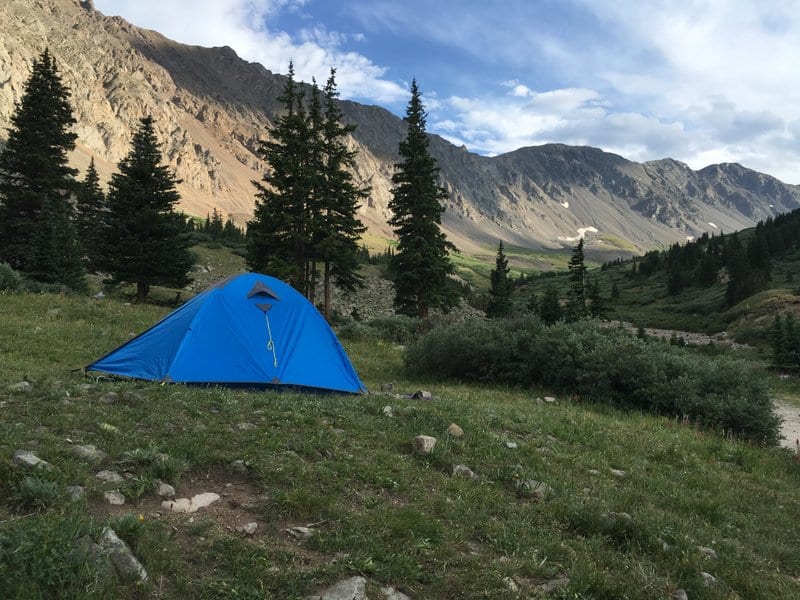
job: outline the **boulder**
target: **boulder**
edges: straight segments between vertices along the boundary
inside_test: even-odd
[[[419,435],[414,438],[413,443],[414,448],[417,453],[422,454],[430,454],[435,446],[437,441],[435,437],[424,435]]]
[[[114,530],[107,527],[104,528],[99,541],[99,545],[109,556],[117,571],[122,579],[128,581],[144,582],[148,580],[148,574],[142,565],[134,555],[128,545],[116,535]]]
[[[125,505],[125,498],[123,494],[117,490],[113,490],[104,492],[103,496],[107,503],[111,505]]]
[[[459,438],[464,436],[464,431],[460,426],[455,423],[451,423],[447,429],[447,434],[451,436],[451,437],[455,437]]]
[[[48,469],[53,468],[51,464],[41,459],[31,452],[24,450],[16,450],[12,459],[12,466],[30,469],[36,468],[37,469]]]
[[[306,600],[368,600],[366,594],[366,579],[360,576],[355,576],[337,583],[315,594],[308,596]]]
[[[118,483],[123,481],[123,477],[118,473],[114,471],[107,470],[103,470],[97,473],[96,473],[95,477],[105,483]]]
[[[106,453],[98,449],[93,445],[77,445],[72,447],[72,453],[84,462],[96,464],[102,462],[106,457]]]

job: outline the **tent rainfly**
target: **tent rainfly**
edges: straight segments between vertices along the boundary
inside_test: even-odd
[[[144,380],[198,384],[294,387],[362,394],[366,390],[343,348],[324,318],[304,296],[282,281],[262,274],[246,273],[231,277],[207,289],[165,317],[152,327],[88,366],[84,370]]]

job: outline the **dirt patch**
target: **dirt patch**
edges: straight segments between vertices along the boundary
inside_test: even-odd
[[[780,400],[774,400],[775,411],[783,420],[781,427],[781,433],[783,437],[780,443],[782,447],[793,449],[800,453],[800,408],[784,402]]]

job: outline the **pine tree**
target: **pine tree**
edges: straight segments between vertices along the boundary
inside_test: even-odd
[[[555,324],[563,318],[563,311],[560,304],[558,293],[554,285],[550,284],[545,290],[538,304],[538,314],[543,323],[550,325]]]
[[[215,241],[219,238],[223,231],[224,227],[222,215],[215,206],[209,218],[208,231],[214,241]]]
[[[279,100],[284,106],[284,111],[269,132],[271,139],[260,143],[258,154],[268,165],[268,170],[263,176],[261,182],[253,182],[257,189],[254,217],[248,224],[247,265],[250,270],[263,272],[287,281],[303,293],[308,293],[306,265],[310,247],[309,236],[308,201],[313,197],[314,175],[310,145],[312,134],[304,106],[304,94],[295,81],[293,64],[290,62],[287,81]]]
[[[587,316],[586,297],[586,270],[583,251],[584,241],[582,237],[574,250],[568,265],[570,285],[570,296],[568,306],[568,316],[570,320],[578,320]]]
[[[589,305],[588,309],[591,316],[599,318],[605,315],[605,304],[601,294],[599,282],[596,277],[595,277],[588,287],[587,297],[589,301]]]
[[[37,227],[42,217],[43,204],[48,198],[55,207],[56,200],[72,190],[76,170],[67,166],[68,154],[75,146],[76,134],[68,130],[75,122],[69,100],[69,90],[62,82],[52,55],[47,50],[34,62],[31,75],[25,85],[25,90],[12,116],[6,146],[0,155],[0,261],[8,262],[15,270],[28,271],[35,249],[33,245],[37,237]],[[48,227],[59,219],[53,218]]]
[[[104,270],[112,275],[112,281],[135,283],[137,287],[137,302],[145,301],[152,285],[184,286],[191,281],[187,276],[195,260],[188,248],[190,243],[183,217],[173,210],[180,197],[175,187],[177,180],[167,167],[161,164],[162,156],[156,137],[152,117],[142,118],[134,135],[130,152],[118,165],[119,173],[113,174],[109,188],[107,226],[105,232],[108,242],[104,248],[102,261]]]
[[[402,161],[394,166],[396,171],[392,178],[393,188],[389,207],[393,214],[389,222],[398,238],[397,252],[389,265],[395,288],[395,306],[399,313],[426,318],[432,308],[450,309],[458,300],[448,280],[454,269],[448,253],[456,248],[446,238],[440,227],[444,207],[441,202],[447,198],[447,192],[437,184],[438,168],[435,160],[428,152],[429,141],[425,128],[426,117],[416,80],[412,80],[410,99],[405,118],[408,129],[407,137],[400,143],[399,150]]]
[[[490,288],[489,292],[490,298],[486,313],[490,317],[505,317],[510,313],[511,307],[511,286],[508,278],[509,268],[502,241],[500,241],[497,254],[495,267],[490,274]]]
[[[33,252],[28,261],[28,273],[32,279],[49,284],[60,284],[78,291],[84,291],[86,287],[85,274],[82,257],[81,246],[78,242],[73,221],[73,209],[67,197],[48,197],[44,198],[41,208],[41,213],[32,238]]]
[[[101,258],[100,251],[104,240],[103,231],[106,212],[106,199],[99,183],[99,177],[95,167],[94,159],[92,157],[84,179],[76,186],[76,210],[75,227],[80,244],[86,257],[86,267],[89,272],[97,272]]]
[[[611,291],[611,299],[615,300],[619,299],[620,295],[620,291],[618,285],[616,281],[613,281]]]

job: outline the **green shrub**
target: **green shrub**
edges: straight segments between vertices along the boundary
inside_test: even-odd
[[[689,420],[701,426],[731,433],[764,444],[776,443],[779,432],[779,420],[773,412],[771,400],[763,383],[752,375],[744,363],[724,358],[702,356],[679,347],[633,336],[624,331],[607,329],[588,321],[544,327],[538,320],[528,318],[503,320],[473,320],[433,330],[408,348],[405,357],[406,366],[415,373],[438,375],[454,379],[526,386],[540,385],[587,401],[607,403],[618,407],[640,409]]]
[[[61,491],[59,485],[55,482],[37,477],[28,476],[22,479],[18,486],[16,494],[14,496],[15,504],[24,509],[43,509],[53,505],[61,496]]]
[[[21,275],[5,262],[0,262],[0,292],[14,292],[18,291],[21,285],[22,281]]]

